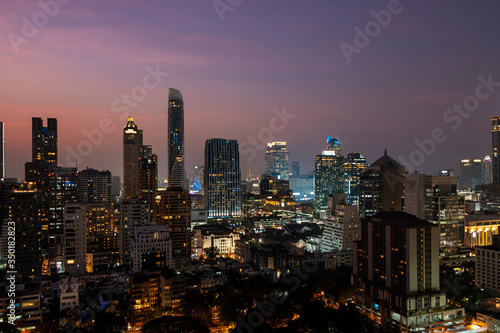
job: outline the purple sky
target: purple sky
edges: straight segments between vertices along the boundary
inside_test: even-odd
[[[149,66],[170,74],[131,111],[138,127],[144,130],[144,143],[152,145],[160,161],[160,177],[166,176],[166,125],[168,86],[182,90],[185,102],[186,171],[191,178],[194,165],[203,163],[204,142],[208,138],[221,137],[246,142],[245,154],[241,148],[242,173],[246,176],[250,168],[255,175],[263,172],[264,150],[255,146],[256,158],[250,159],[248,138],[272,134],[275,140],[287,141],[291,159],[300,161],[302,173],[312,169],[315,156],[325,149],[327,135],[339,137],[344,145],[344,152],[362,152],[370,163],[381,156],[386,146],[390,156],[407,158],[417,147],[413,141],[430,138],[434,128],[442,128],[447,138],[416,169],[430,173],[446,168],[458,168],[458,161],[465,157],[482,157],[491,153],[490,116],[499,114],[500,87],[481,102],[478,108],[455,129],[442,119],[445,111],[475,93],[479,75],[500,82],[499,3],[495,1],[476,2],[457,0],[429,1],[401,1],[388,24],[347,62],[339,46],[343,42],[354,45],[355,26],[362,28],[374,19],[370,12],[384,10],[394,1],[300,1],[292,0],[254,1],[244,0],[220,18],[211,1],[170,0],[166,1],[74,1],[60,5],[45,26],[37,1],[18,1],[0,2],[0,120],[5,123],[7,147],[7,177],[24,177],[24,162],[31,160],[31,117],[57,117],[59,127],[59,164],[66,164],[68,147],[76,150],[86,138],[82,132],[97,129],[102,119],[109,119],[115,130],[103,135],[102,143],[91,146],[91,152],[80,161],[79,168],[109,169],[114,174],[122,174],[122,129],[127,121],[111,110],[113,101],[141,86]],[[23,37],[24,18],[32,23],[34,14],[40,26],[37,32]],[[295,116],[284,126],[273,120],[276,109]],[[11,40],[18,40],[16,53]],[[50,4],[56,0],[41,0]]]

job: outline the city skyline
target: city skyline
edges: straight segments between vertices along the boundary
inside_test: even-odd
[[[41,8],[22,1],[13,4],[2,4],[4,38],[0,45],[4,51],[0,62],[5,74],[1,79],[3,103],[0,107],[6,127],[6,176],[23,178],[22,164],[29,159],[30,117],[57,118],[59,122],[59,159],[61,165],[67,165],[68,148],[76,151],[77,144],[88,139],[82,131],[90,133],[106,118],[112,130],[103,134],[102,141],[92,146],[91,152],[78,163],[79,168],[109,169],[113,175],[121,175],[120,154],[120,131],[130,111],[143,129],[151,134],[149,141],[159,156],[159,179],[166,178],[167,163],[165,129],[169,87],[173,86],[182,91],[186,102],[185,124],[186,168],[188,178],[192,178],[193,166],[202,164],[204,143],[207,138],[222,137],[238,140],[242,151],[242,174],[260,175],[264,168],[265,143],[286,140],[292,161],[299,161],[304,171],[312,170],[315,156],[321,152],[325,136],[332,135],[343,140],[345,153],[361,152],[371,164],[386,146],[394,158],[407,158],[418,147],[414,141],[429,139],[434,128],[443,128],[447,139],[415,169],[429,174],[448,167],[458,170],[459,160],[465,156],[483,157],[491,154],[488,120],[495,115],[500,93],[493,92],[489,98],[481,101],[478,111],[457,123],[442,120],[446,111],[475,93],[480,78],[497,82],[499,48],[484,37],[499,29],[491,16],[499,4],[487,3],[479,8],[474,7],[475,17],[470,17],[472,3],[454,1],[455,12],[448,11],[448,2],[428,4],[400,2],[402,10],[348,63],[339,46],[342,42],[354,45],[355,27],[363,27],[374,18],[371,13],[387,9],[387,3],[340,4],[321,1],[315,6],[309,4],[281,2],[272,5],[244,3],[225,13],[222,21],[210,2],[202,5],[178,1],[137,5],[129,1],[107,3],[103,14],[92,4],[67,3],[26,43],[19,44],[16,51],[7,35],[13,33],[22,36],[23,16],[30,20]],[[273,138],[253,145],[248,141],[270,126],[271,119],[285,111],[296,117],[279,124]],[[132,108],[120,100],[121,95],[135,93],[147,75],[147,97]],[[470,51],[465,57],[453,58],[465,45]],[[464,133],[473,133],[465,147],[460,141]],[[96,34],[92,21],[103,25],[102,33]],[[25,89],[32,92],[29,99],[22,98]],[[427,23],[439,16],[441,24]],[[251,147],[257,154],[244,154]],[[196,22],[197,29],[185,22]],[[425,28],[414,33],[416,26]],[[259,11],[270,15],[256,15]]]

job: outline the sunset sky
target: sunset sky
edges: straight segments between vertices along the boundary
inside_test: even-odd
[[[315,156],[325,149],[327,136],[339,137],[344,145],[344,152],[362,152],[370,163],[382,155],[385,147],[393,158],[408,157],[417,147],[413,141],[428,139],[435,128],[441,128],[447,137],[417,169],[430,174],[445,168],[458,168],[459,159],[467,157],[483,157],[491,152],[491,116],[500,114],[500,86],[454,129],[442,118],[446,110],[474,95],[481,76],[500,83],[499,2],[494,0],[480,2],[456,0],[430,1],[398,1],[282,0],[253,1],[220,0],[232,9],[218,14],[213,1],[172,0],[154,1],[113,0],[61,1],[58,9],[51,5],[52,17],[40,13],[43,9],[37,1],[0,1],[0,120],[6,124],[6,176],[24,178],[24,163],[31,160],[31,117],[57,118],[59,129],[59,165],[66,165],[68,151],[76,149],[86,137],[83,132],[98,129],[103,119],[109,119],[112,128],[79,164],[77,168],[109,169],[115,175],[122,175],[122,129],[126,122],[122,113],[113,112],[112,104],[116,99],[142,85],[149,68],[169,73],[131,112],[138,127],[144,131],[144,143],[152,145],[159,158],[160,178],[166,177],[166,139],[168,87],[174,87],[182,92],[185,104],[186,172],[192,178],[194,165],[202,165],[205,139],[213,138],[237,139],[240,144],[242,175],[264,171],[264,147],[250,144],[248,138],[273,134],[274,140],[287,141],[291,160],[299,160],[303,174],[312,168]],[[391,3],[399,9],[390,19],[348,63],[339,46],[342,42],[355,45],[355,26],[364,31],[366,23],[375,20],[371,12],[386,10]],[[274,117],[284,110],[295,117],[282,126]],[[25,27],[38,19],[42,24],[44,16],[49,19],[34,32]],[[13,42],[14,35],[24,39],[15,46]],[[255,148],[256,159],[247,150]],[[49,5],[57,0],[41,0]]]

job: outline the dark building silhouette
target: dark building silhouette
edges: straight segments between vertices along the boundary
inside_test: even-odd
[[[183,97],[180,91],[173,88],[169,88],[168,109],[168,139],[167,143],[168,151],[168,185],[184,187],[185,185],[185,173],[184,160],[185,156],[184,147],[184,106]]]

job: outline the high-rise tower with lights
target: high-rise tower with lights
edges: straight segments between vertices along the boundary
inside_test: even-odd
[[[168,151],[168,186],[184,187],[185,183],[184,148],[184,108],[183,97],[180,91],[173,88],[169,88],[168,107],[168,139],[167,143]]]

